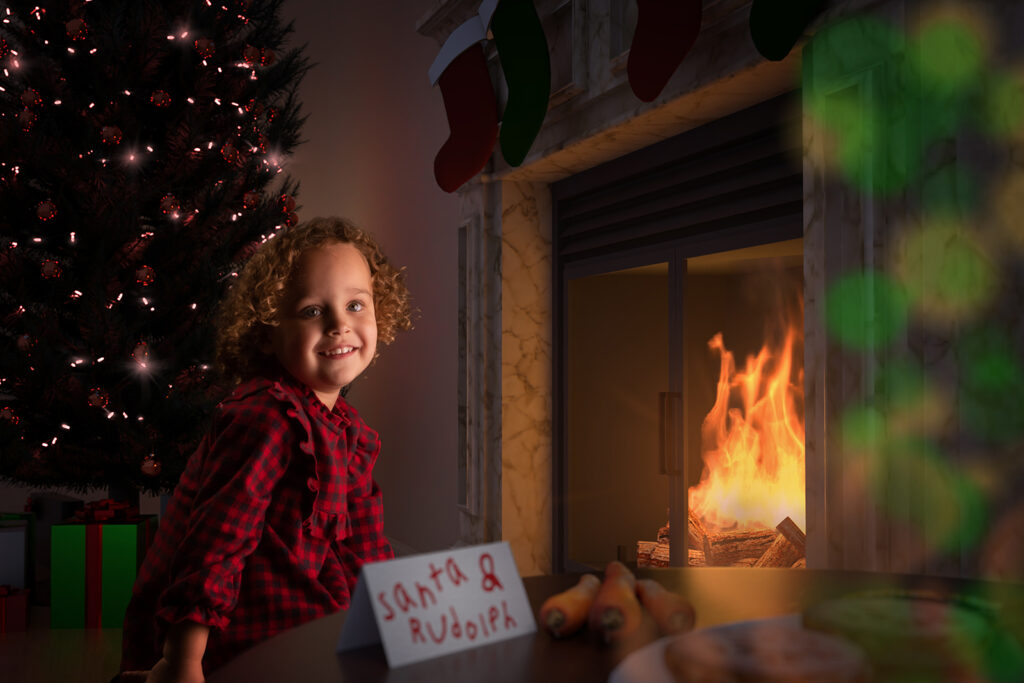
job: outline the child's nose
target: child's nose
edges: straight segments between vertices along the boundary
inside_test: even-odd
[[[343,331],[350,328],[350,324],[347,315],[343,312],[341,312],[325,316],[328,332]]]

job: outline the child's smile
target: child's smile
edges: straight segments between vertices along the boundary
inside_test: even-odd
[[[288,281],[278,317],[278,325],[270,332],[274,353],[287,371],[311,388],[326,406],[333,408],[340,390],[362,373],[372,360],[376,351],[377,331],[372,292],[373,286],[368,264],[356,247],[346,243],[333,243],[306,252],[300,257],[293,275]]]

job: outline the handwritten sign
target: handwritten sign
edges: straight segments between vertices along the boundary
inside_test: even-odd
[[[363,566],[336,650],[340,652],[381,642],[391,668],[535,632],[536,626],[530,604],[507,542],[501,542],[405,557]]]

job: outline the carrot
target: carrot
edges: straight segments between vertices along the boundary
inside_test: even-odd
[[[555,637],[560,637],[574,633],[583,625],[587,618],[590,606],[601,584],[600,580],[594,574],[584,574],[574,586],[562,592],[549,597],[542,605],[539,613],[541,622]]]
[[[682,596],[668,590],[652,579],[641,579],[636,582],[636,592],[643,606],[651,615],[659,629],[666,635],[674,634],[691,630],[695,623],[695,611],[691,603]]]
[[[642,610],[635,592],[636,579],[630,570],[621,563],[613,560],[606,569],[605,576],[590,608],[588,619],[589,627],[603,634],[606,640],[620,639],[635,631],[642,621]]]

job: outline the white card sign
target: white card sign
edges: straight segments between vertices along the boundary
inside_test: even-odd
[[[534,616],[507,541],[399,558],[363,565],[336,650],[340,652],[381,642],[391,668],[536,632]]]

